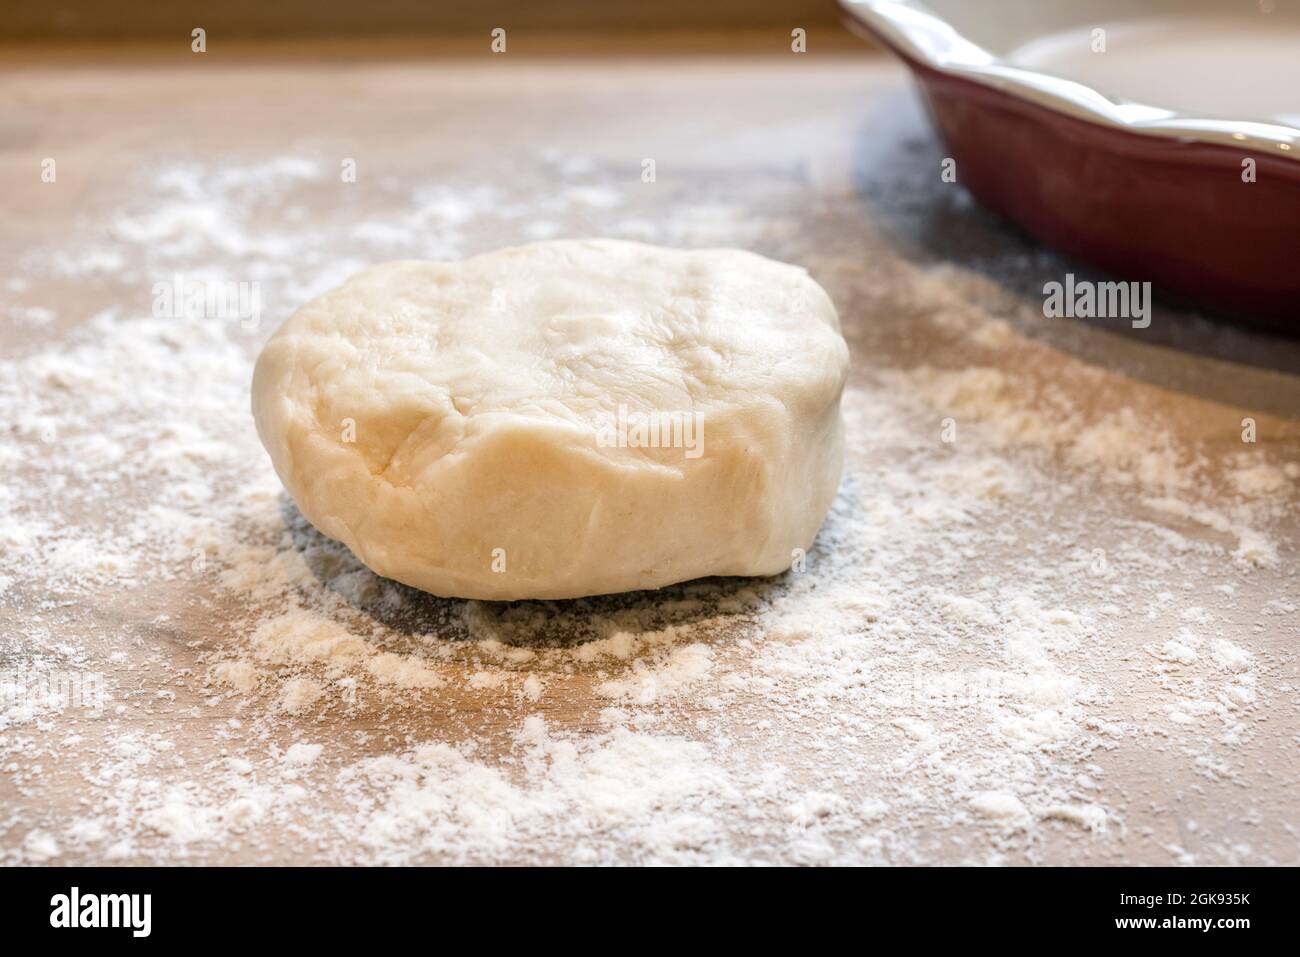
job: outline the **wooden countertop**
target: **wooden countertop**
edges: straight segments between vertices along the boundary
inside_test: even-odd
[[[900,65],[829,29],[793,55],[787,34],[520,38],[500,57],[480,41],[210,45],[202,58],[182,46],[23,48],[0,72],[0,284],[5,283],[4,356],[17,363],[82,343],[89,318],[110,309],[119,320],[148,307],[147,287],[175,270],[262,279],[267,321],[238,342],[245,360],[329,264],[482,250],[551,235],[615,234],[680,245],[736,245],[807,266],[836,300],[853,353],[846,509],[836,528],[895,521],[934,555],[893,567],[872,552],[860,576],[839,556],[834,588],[892,602],[893,612],[862,613],[861,635],[839,648],[896,673],[918,660],[971,676],[995,653],[1005,676],[1055,680],[1064,700],[1017,690],[1006,709],[871,701],[840,663],[776,678],[774,613],[740,613],[694,633],[711,670],[641,703],[609,689],[665,666],[660,643],[591,666],[568,637],[555,652],[528,643],[503,609],[404,597],[423,625],[451,620],[442,649],[411,639],[382,645],[440,671],[441,688],[284,710],[284,685],[300,670],[263,660],[255,691],[235,692],[214,678],[214,662],[243,657],[265,612],[219,571],[239,546],[310,552],[321,545],[299,528],[278,546],[231,528],[203,573],[59,580],[11,540],[0,669],[27,677],[59,656],[107,676],[114,702],[102,712],[11,713],[0,731],[0,860],[73,862],[620,861],[1139,863],[1298,863],[1297,503],[1300,490],[1300,347],[1158,305],[1149,330],[1041,317],[1041,284],[1079,267],[1045,252],[982,212],[938,173],[942,156]],[[244,246],[180,229],[150,241],[138,225],[168,202],[156,174],[171,163],[196,166],[201,205],[216,173],[282,157],[308,159],[320,173],[280,182],[254,202],[226,181]],[[414,812],[393,781],[356,783],[364,762],[425,746],[454,745],[456,787],[418,778],[431,803],[461,801],[477,775],[502,774],[535,818],[502,826],[502,844],[466,845],[484,826],[465,810]],[[322,756],[290,775],[306,796],[295,806],[272,799],[243,826],[231,822],[230,761],[285,792],[283,753],[293,741],[323,744]],[[651,621],[656,602],[697,597],[713,615],[741,585],[538,611],[578,633],[585,619]],[[85,475],[17,426],[0,437],[12,485],[29,501],[40,455],[75,488]],[[661,771],[697,782],[665,791],[616,744],[623,733],[670,741]],[[402,799],[411,853],[341,832]],[[485,622],[520,641],[532,663],[465,647],[462,620]],[[594,809],[563,790],[567,747],[579,786],[610,785],[627,815]],[[1007,478],[1007,496],[989,486],[977,512],[944,518],[984,464]],[[1018,629],[1039,629],[1038,664],[1005,664]],[[1016,583],[1034,582],[1034,607],[1078,619],[1017,619]],[[123,738],[138,739],[145,757],[130,775],[104,757]],[[206,829],[187,834],[162,795],[178,788]],[[441,219],[409,219],[417,196],[463,205]],[[61,253],[83,264],[88,248],[117,255],[106,270],[56,266]],[[1273,549],[1260,563],[1241,557],[1245,524]],[[1258,461],[1280,478],[1261,492],[1237,480]],[[950,596],[974,599],[993,617],[958,620]],[[1088,586],[1085,558],[1101,550],[1110,577]],[[356,159],[358,182],[332,193],[342,159]],[[550,745],[531,752],[529,716],[542,717]],[[244,467],[267,479],[247,423]],[[803,599],[778,588],[760,597],[797,613]],[[770,769],[761,794],[736,796],[758,766]],[[373,224],[422,231],[409,250]],[[937,437],[949,417],[964,436],[950,452]],[[301,237],[285,251],[253,242],[265,234]],[[44,157],[57,159],[57,185],[39,182]],[[401,633],[405,619],[374,614],[377,629]],[[77,516],[78,530],[91,535],[109,515]],[[1177,475],[1143,475],[1152,452]],[[1245,417],[1258,423],[1258,443],[1240,442]],[[656,160],[656,182],[641,181],[644,158]]]

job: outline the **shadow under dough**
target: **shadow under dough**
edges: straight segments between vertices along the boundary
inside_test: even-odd
[[[788,585],[790,571],[769,578],[707,577],[656,589],[561,600],[484,601],[441,597],[381,576],[370,570],[343,544],[322,534],[306,519],[286,492],[279,505],[292,545],[319,584],[358,613],[393,633],[383,642],[390,651],[410,642],[412,646],[432,641],[465,642],[491,637],[508,645],[534,648],[575,646],[609,637],[612,630],[639,633],[695,625],[709,619],[720,625],[732,617],[738,623]]]

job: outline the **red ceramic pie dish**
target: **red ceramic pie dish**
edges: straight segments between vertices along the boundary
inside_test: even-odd
[[[914,72],[960,182],[980,202],[1056,249],[1132,281],[1147,281],[1193,305],[1279,331],[1300,333],[1300,3],[1278,8],[1282,0],[1260,0],[1260,8],[1220,2],[1141,3],[937,0],[925,5],[907,0],[840,0],[852,22],[898,54]]]

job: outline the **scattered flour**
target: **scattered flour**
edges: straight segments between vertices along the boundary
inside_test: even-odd
[[[789,245],[796,228],[757,232],[745,204],[720,196],[672,212],[647,206],[582,158],[552,155],[541,164],[581,180],[536,206],[475,183],[392,185],[392,204],[303,232],[292,225],[304,195],[337,189],[329,158],[185,160],[148,173],[149,203],[121,211],[69,247],[32,251],[6,286],[5,316],[55,337],[1,361],[0,603],[11,625],[0,644],[0,863],[273,860],[286,845],[319,862],[989,863],[1052,860],[1050,847],[1081,840],[1098,862],[1122,858],[1132,800],[1112,756],[1136,750],[1209,783],[1235,780],[1266,703],[1284,692],[1253,632],[1230,618],[1261,580],[1295,583],[1295,550],[1272,530],[1300,471],[1261,452],[1232,460],[1227,499],[1204,490],[1213,466],[1168,422],[1128,409],[1083,413],[1070,398],[1086,386],[1055,388],[1011,365],[865,367],[844,399],[849,441],[845,486],[805,567],[770,581],[708,580],[641,595],[505,605],[435,599],[378,578],[308,526],[285,499],[254,434],[247,408],[249,370],[260,343],[287,311],[373,258],[456,255],[548,228],[576,211],[615,232],[661,242],[765,244],[823,275],[841,304],[865,301],[860,256]],[[144,290],[175,273],[262,281],[267,320],[253,328],[222,319],[152,317]],[[1013,326],[968,304],[948,274],[918,274],[913,306],[985,351],[1019,347]],[[46,277],[115,279],[121,286],[83,318],[29,298]],[[1294,591],[1249,609],[1250,620],[1296,631]],[[1203,856],[1238,859],[1229,846],[1204,827],[1195,838]],[[1171,832],[1159,852],[1181,862],[1192,838]],[[1117,516],[1106,500],[1118,495],[1143,512],[1143,522]],[[91,696],[63,680],[91,673],[105,676]],[[48,795],[76,787],[79,803],[52,807]]]

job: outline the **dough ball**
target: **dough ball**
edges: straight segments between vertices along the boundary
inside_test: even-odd
[[[302,513],[324,534],[343,542],[374,572],[439,595],[502,600],[572,597],[653,588],[704,576],[762,576],[787,570],[797,549],[808,549],[837,491],[842,465],[841,397],[849,356],[831,300],[803,269],[737,250],[673,250],[620,240],[546,241],[451,262],[400,261],[369,268],[298,310],[269,340],[256,365],[251,398],[257,429],[278,473]]]

